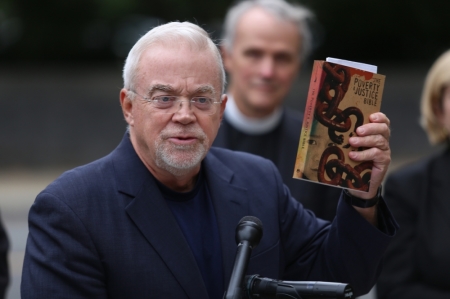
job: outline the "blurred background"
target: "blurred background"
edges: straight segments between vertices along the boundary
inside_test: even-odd
[[[221,0],[63,0],[0,0],[0,210],[10,241],[9,263],[11,278],[7,299],[20,298],[19,284],[27,233],[27,216],[28,210],[38,192],[66,169],[92,161],[110,152],[119,143],[126,127],[119,105],[119,91],[122,86],[121,69],[129,49],[142,34],[156,25],[169,21],[190,21],[203,27],[219,42],[223,17],[233,1]],[[317,18],[313,25],[315,50],[304,66],[285,104],[303,111],[313,59],[334,57],[378,65],[378,73],[386,75],[386,82],[381,109],[391,120],[392,169],[435,150],[429,146],[426,136],[418,124],[420,96],[425,75],[432,62],[445,50],[450,47],[450,20],[448,16],[450,1],[427,0],[393,1],[384,0],[367,2],[352,0],[331,1],[327,0],[299,1],[315,12]]]

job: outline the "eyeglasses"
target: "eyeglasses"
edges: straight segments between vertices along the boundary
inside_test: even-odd
[[[163,113],[176,113],[181,109],[183,100],[189,102],[196,112],[205,114],[210,115],[214,114],[217,110],[217,105],[215,104],[219,104],[223,101],[215,101],[211,98],[202,96],[194,97],[189,100],[184,100],[177,96],[158,96],[151,98],[142,96],[134,91],[130,90],[130,91],[139,96],[149,103],[155,108]]]

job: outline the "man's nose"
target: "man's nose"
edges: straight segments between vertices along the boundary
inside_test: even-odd
[[[177,113],[181,111],[187,113],[192,113],[193,109],[191,103],[192,102],[188,99],[178,99],[175,104],[175,109],[174,113]]]
[[[275,71],[275,62],[273,58],[271,57],[266,57],[261,61],[260,70],[260,74],[264,77],[271,77],[274,75]]]
[[[172,118],[172,120],[176,121],[183,124],[187,124],[195,120],[196,117],[192,108],[191,102],[186,99],[182,99],[184,100],[180,100],[176,103],[177,107]]]

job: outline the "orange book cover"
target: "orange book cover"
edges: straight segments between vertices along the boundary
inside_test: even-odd
[[[306,104],[293,177],[295,178],[342,188],[348,188],[363,191],[369,191],[370,178],[372,169],[372,162],[355,162],[348,157],[349,151],[360,151],[364,148],[354,148],[349,145],[348,139],[354,135],[357,127],[369,122],[368,118],[370,114],[380,111],[381,103],[385,80],[385,76],[376,73],[376,67],[349,61],[335,60],[341,64],[320,60],[314,61]]]

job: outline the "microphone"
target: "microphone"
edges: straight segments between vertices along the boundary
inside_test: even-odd
[[[238,245],[233,269],[227,290],[224,295],[224,299],[242,299],[244,292],[244,276],[247,270],[248,261],[252,251],[259,243],[263,234],[261,221],[257,217],[247,216],[240,220],[236,228],[235,240]]]
[[[328,282],[312,281],[283,281],[260,277],[257,275],[245,276],[244,291],[248,299],[256,298],[261,299],[270,299],[274,298],[281,299],[315,299],[322,298],[351,299],[355,298],[353,290],[349,284]]]

